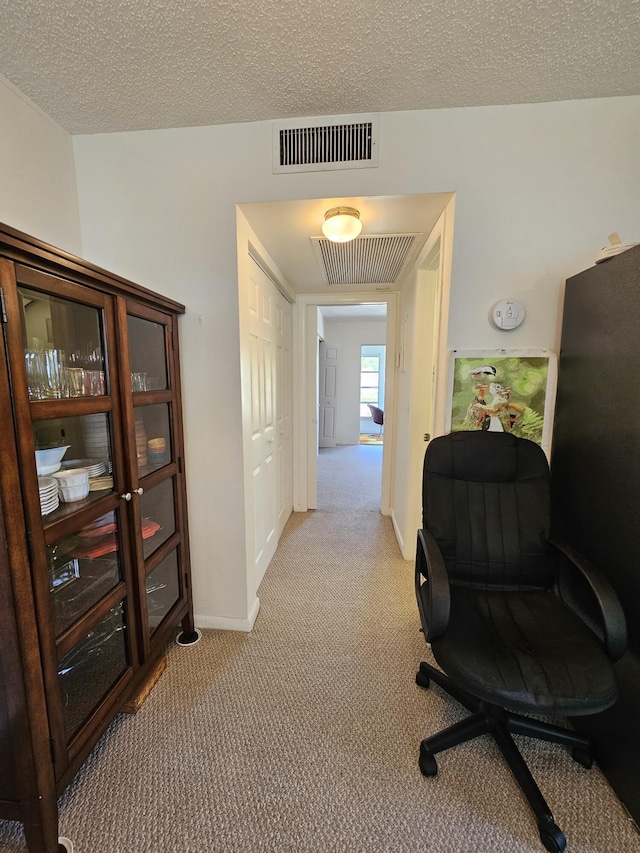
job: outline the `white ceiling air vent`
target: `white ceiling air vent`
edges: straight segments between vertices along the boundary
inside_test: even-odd
[[[416,233],[361,236],[347,243],[336,243],[320,237],[311,238],[318,262],[328,285],[365,285],[398,284],[424,244],[425,235]]]
[[[273,123],[273,173],[282,173],[378,167],[379,114],[362,114],[351,116],[338,116],[277,121]]]

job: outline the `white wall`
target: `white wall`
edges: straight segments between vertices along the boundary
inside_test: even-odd
[[[75,254],[81,255],[80,227],[71,136],[41,111],[7,81],[0,76],[0,221]]]
[[[354,445],[359,443],[360,429],[359,404],[360,388],[360,361],[362,345],[385,345],[386,337],[386,321],[357,321],[333,320],[325,318],[324,323],[325,342],[338,348],[338,364],[336,378],[336,443],[342,445]],[[384,365],[380,366],[384,378]]]
[[[415,552],[416,530],[422,526],[422,477],[424,456],[426,448],[425,434],[436,435],[438,430],[435,418],[435,377],[440,346],[438,307],[447,284],[442,281],[445,264],[443,253],[445,238],[442,228],[437,228],[422,254],[425,263],[420,263],[403,289],[398,321],[403,352],[397,372],[396,391],[397,435],[402,437],[398,442],[394,459],[392,517],[397,538],[404,558],[413,559]],[[444,226],[444,217],[438,225]]]
[[[404,558],[411,561],[414,557],[416,531],[422,524],[422,473],[427,437],[443,434],[448,394],[447,312],[445,308],[449,303],[451,255],[453,231],[454,203],[453,198],[436,224],[420,254],[415,267],[402,290],[398,314],[399,354],[395,385],[396,391],[395,418],[399,440],[395,449],[392,485],[391,514],[397,539]]]
[[[414,370],[418,376],[421,372],[419,366],[414,364],[411,356],[414,348],[414,339],[417,332],[414,321],[418,296],[419,271],[414,270],[403,288],[398,308],[398,347],[405,346],[405,371],[396,368],[396,403],[394,411],[396,435],[406,437],[411,435]],[[394,459],[392,489],[392,504],[391,513],[395,531],[404,557],[408,546],[407,525],[410,512],[410,490],[413,486],[411,477],[412,449],[410,441],[405,440],[396,442]],[[402,330],[404,321],[407,320],[404,338]]]
[[[93,261],[186,303],[189,310],[181,327],[192,555],[199,576],[194,588],[197,614],[242,618],[246,592],[244,545],[235,203],[253,201],[455,191],[457,195],[449,347],[557,346],[559,297],[565,277],[587,267],[614,229],[626,240],[640,239],[640,96],[561,103],[381,114],[380,168],[349,171],[272,175],[270,122],[201,128],[74,137],[84,254]],[[506,296],[522,299],[528,309],[526,324],[508,336],[490,327],[486,315],[493,301]]]

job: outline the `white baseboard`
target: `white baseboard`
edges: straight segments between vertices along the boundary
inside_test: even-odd
[[[391,510],[391,517],[394,530],[403,559],[411,561],[413,560],[415,555],[411,552],[407,553],[406,552],[405,544],[402,536],[393,510]]]
[[[256,597],[254,604],[247,618],[243,619],[213,616],[204,616],[195,614],[194,621],[198,628],[203,629],[231,630],[233,631],[250,632],[254,626],[260,607],[260,600]]]

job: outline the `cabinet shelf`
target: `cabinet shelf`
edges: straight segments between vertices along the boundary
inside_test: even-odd
[[[47,530],[62,520],[70,516],[103,499],[114,492],[112,488],[103,490],[89,491],[89,494],[83,500],[66,503],[61,502],[56,510],[50,513],[42,516],[44,526]]]

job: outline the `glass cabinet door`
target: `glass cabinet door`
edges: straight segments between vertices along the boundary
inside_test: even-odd
[[[180,593],[179,570],[178,565],[177,552],[175,548],[158,566],[149,573],[146,579],[146,596],[149,628],[151,632],[155,630],[179,599]]]
[[[162,480],[146,490],[140,500],[142,519],[143,551],[145,562],[145,587],[147,610],[147,624],[151,635],[180,598],[180,576],[177,546],[178,538],[177,533],[178,527],[174,489],[176,488],[175,477]],[[163,556],[172,544],[167,556]]]
[[[27,370],[28,392],[30,401],[72,397],[103,396],[106,392],[103,333],[100,311],[95,307],[66,299],[26,286],[19,286],[18,290],[23,319],[25,361]]]
[[[124,607],[120,604],[107,612],[59,661],[58,676],[66,739],[70,740],[108,691],[128,667],[128,656]]]
[[[124,580],[117,516],[116,512],[109,512],[71,534],[64,535],[47,546],[50,591],[56,636],[60,635]]]
[[[127,327],[129,344],[131,389],[134,392],[139,392],[165,390],[169,388],[169,374],[166,354],[167,342],[167,330],[166,323],[145,318],[128,313],[127,318]]]
[[[169,404],[164,403],[137,407],[135,413],[136,461],[137,459],[138,476],[142,477],[148,473],[171,462],[173,458],[171,431],[171,413]]]
[[[34,457],[37,476],[41,515],[49,522],[98,500],[114,489],[113,464],[114,459],[112,418],[110,412],[51,418],[38,418],[33,424]]]
[[[159,547],[174,535],[177,529],[176,516],[176,507],[174,495],[174,482],[173,478],[161,480],[157,485],[149,487],[140,499],[143,534],[143,553],[145,560],[157,551]],[[150,534],[145,536],[145,526]]]
[[[167,616],[186,602],[185,573],[182,544],[186,522],[182,516],[183,497],[180,490],[184,488],[182,474],[181,427],[179,421],[179,401],[176,397],[173,354],[173,318],[169,315],[127,304],[127,333],[129,357],[128,373],[122,380],[130,382],[134,440],[130,437],[130,455],[135,458],[136,502],[139,509],[140,552],[143,569],[140,574],[142,622],[145,627],[143,643],[147,652],[155,642],[162,642],[166,637],[162,630]]]
[[[137,651],[135,633],[127,630],[134,614],[130,591],[132,587],[131,526],[121,494],[125,474],[123,433],[120,415],[119,377],[115,367],[115,298],[55,276],[15,264],[15,288],[6,288],[10,367],[15,401],[26,400],[26,405],[13,403],[30,545],[34,592],[43,643],[51,652],[44,662],[51,729],[56,742],[66,744],[66,756],[57,758],[59,772],[89,735],[87,725],[105,702],[116,701],[130,680]]]

